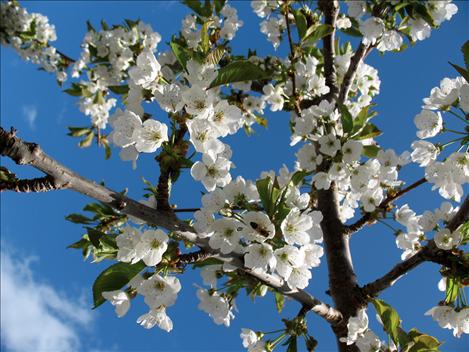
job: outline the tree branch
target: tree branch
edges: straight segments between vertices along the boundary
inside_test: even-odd
[[[294,68],[295,60],[295,50],[294,43],[292,38],[289,17],[289,5],[290,4],[286,3],[285,10],[285,19],[287,30],[288,39],[290,48],[290,65],[291,69],[290,74],[292,82],[292,86],[294,105],[295,112],[299,117],[301,114],[301,110],[300,106],[299,97],[296,84],[296,76]]]
[[[463,276],[469,276],[469,261],[449,251],[439,249],[432,239],[427,245],[423,247],[415,254],[411,257],[397,264],[388,272],[380,278],[372,282],[365,285],[362,289],[363,294],[368,297],[376,297],[382,291],[388,288],[398,279],[422,263],[427,261],[436,263],[451,269]],[[469,197],[467,197],[458,211],[448,224],[447,228],[452,231],[456,230],[460,225],[469,220]]]
[[[391,203],[417,187],[427,182],[426,178],[422,178],[405,188],[393,194],[389,194],[386,199],[381,202],[377,208],[377,209],[381,211],[385,211]],[[351,235],[356,232],[363,228],[367,224],[369,225],[374,223],[377,221],[374,215],[376,213],[367,213],[354,223],[346,227],[344,234],[347,235]]]
[[[334,63],[335,55],[335,33],[336,21],[339,11],[339,3],[335,0],[319,0],[318,5],[319,10],[322,11],[325,17],[325,24],[329,25],[333,27],[333,31],[328,35],[323,38],[324,71],[326,83],[330,90],[326,96],[329,101],[336,99],[338,91],[336,72]]]
[[[370,45],[366,45],[362,42],[359,46],[353,57],[351,59],[350,64],[346,73],[344,76],[340,90],[338,100],[339,105],[344,103],[347,98],[352,84],[359,66],[368,52],[369,49],[371,48]]]
[[[87,179],[67,168],[46,154],[37,144],[25,142],[16,136],[16,132],[13,128],[10,133],[0,127],[0,155],[8,157],[20,165],[30,165],[43,172],[52,180],[55,185],[67,186],[68,188],[109,205],[125,214],[133,216],[153,225],[159,226],[174,232],[183,239],[196,245],[207,252],[212,256],[233,265],[281,293],[292,298],[301,304],[322,317],[332,324],[336,324],[342,321],[342,316],[341,312],[320,301],[303,290],[292,290],[283,282],[278,277],[264,273],[255,272],[245,267],[242,257],[233,257],[220,254],[211,249],[207,239],[199,238],[196,233],[186,222],[179,220],[171,210],[160,210],[149,207],[123,195]]]
[[[53,190],[63,189],[68,188],[68,184],[55,184],[54,179],[49,176],[44,177],[31,179],[17,179],[11,182],[3,181],[0,182],[0,192],[8,190],[21,193],[40,192],[45,192]]]

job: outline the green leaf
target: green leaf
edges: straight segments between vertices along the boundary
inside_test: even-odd
[[[457,65],[453,64],[450,61],[449,63],[460,75],[464,77],[464,78],[469,84],[469,69],[467,70]]]
[[[216,65],[219,63],[225,52],[225,48],[221,46],[219,46],[213,50],[208,54],[206,59],[205,62],[212,65]]]
[[[469,243],[469,221],[467,221],[461,225],[458,229],[461,234],[461,245],[465,245],[468,241]]]
[[[94,28],[89,20],[87,22],[86,20],[87,31],[90,32],[96,32],[95,28]]]
[[[88,239],[84,238],[83,238],[78,241],[74,243],[67,246],[67,248],[80,249],[84,248],[84,247],[89,245],[90,241]]]
[[[107,160],[111,157],[112,151],[109,143],[107,139],[102,139],[101,142],[104,147],[105,153],[105,160]]]
[[[68,127],[69,131],[67,134],[68,135],[74,137],[80,137],[91,132],[90,128],[88,127]]]
[[[213,25],[213,20],[211,20],[204,22],[204,23],[201,30],[201,41],[202,49],[204,53],[207,53],[210,47],[209,28],[212,23]]]
[[[80,214],[74,214],[76,213],[72,214],[71,214],[65,217],[66,220],[77,224],[89,224],[93,221],[92,220],[85,216]]]
[[[88,237],[90,241],[93,245],[94,247],[99,248],[101,247],[100,241],[101,237],[105,236],[105,233],[90,227],[84,227],[87,229]]]
[[[209,88],[231,83],[246,81],[267,79],[271,78],[271,74],[265,71],[255,64],[248,61],[235,61],[220,69],[217,77],[211,84]]]
[[[445,301],[448,305],[449,304],[453,303],[457,299],[459,291],[459,286],[457,282],[453,279],[449,277],[448,277],[446,281],[446,296]]]
[[[353,139],[358,140],[373,138],[382,134],[382,132],[373,124],[371,123],[367,123],[360,133],[353,137]]]
[[[347,107],[345,105],[341,104],[339,108],[341,115],[341,119],[343,128],[343,132],[347,134],[352,131],[353,127],[353,118]]]
[[[358,133],[365,125],[369,120],[377,114],[376,112],[371,112],[373,113],[369,114],[369,108],[374,104],[370,104],[362,109],[355,119],[353,121],[353,126],[352,133],[350,134],[354,135]]]
[[[293,12],[297,29],[299,39],[302,40],[306,34],[307,28],[307,21],[301,10],[297,10]]]
[[[215,258],[207,258],[207,259],[193,263],[192,266],[193,269],[199,268],[212,265],[217,265],[222,264],[224,263],[220,260]]]
[[[129,86],[127,85],[123,85],[121,86],[108,86],[108,87],[113,93],[121,95],[126,94],[129,92]]]
[[[466,66],[466,70],[469,71],[469,40],[465,42],[461,48],[461,52],[463,53],[464,61]]]
[[[124,287],[128,282],[145,268],[145,264],[141,261],[134,264],[119,262],[109,267],[98,276],[93,285],[93,291],[94,309],[98,307],[106,301],[102,296],[102,293],[108,291],[118,290]]]
[[[181,45],[173,41],[170,44],[172,50],[177,60],[184,70],[186,70],[186,67],[187,63],[191,58],[190,52],[185,48]]]
[[[210,7],[204,6],[203,7],[199,0],[182,0],[182,3],[189,7],[193,11],[200,16],[204,17],[208,17],[211,15],[211,11]]]
[[[308,28],[303,41],[308,42],[308,44],[313,44],[317,41],[328,35],[329,35],[334,31],[334,27],[330,25],[326,24],[321,24],[321,25],[314,27],[312,27]]]
[[[101,23],[101,25],[102,29],[106,31],[110,29],[109,25],[108,25],[104,19],[102,19],[100,23]]]
[[[79,147],[81,148],[85,148],[90,146],[93,140],[94,135],[93,131],[89,131],[85,138],[79,142]]]
[[[294,186],[298,186],[299,185],[303,182],[304,178],[312,174],[312,172],[301,171],[297,171],[292,175],[291,180],[291,181]]]
[[[271,197],[271,193],[270,189],[272,180],[268,176],[267,178],[256,181],[256,185],[261,201],[266,212],[269,213],[272,206]]]
[[[378,299],[374,299],[372,302],[377,312],[380,317],[383,324],[384,330],[389,334],[396,345],[399,344],[399,337],[400,319],[398,314],[396,310],[391,306],[382,300]]]
[[[265,118],[257,115],[253,115],[255,116],[256,123],[265,128],[269,127],[268,126],[268,120]]]
[[[281,313],[284,307],[285,303],[285,299],[284,295],[276,291],[274,292],[275,298],[275,300],[276,308],[279,314]]]
[[[435,27],[434,19],[426,6],[420,3],[414,3],[414,5],[413,9],[415,12],[417,14],[425,20],[431,27]]]
[[[72,83],[72,84],[71,88],[63,90],[63,92],[64,92],[72,96],[82,96],[83,94],[82,86],[76,83]]]
[[[0,181],[7,182],[16,182],[17,180],[17,179],[16,175],[6,168],[1,166],[0,167]]]
[[[226,0],[213,0],[214,5],[215,9],[217,16],[223,8],[226,2]]]
[[[113,216],[117,215],[117,214],[111,207],[106,204],[102,203],[89,203],[82,209],[85,211],[93,212],[94,213],[100,217]]]
[[[365,145],[367,146],[363,146],[363,150],[362,154],[370,158],[375,158],[380,150],[381,150],[381,148],[375,145]]]
[[[408,332],[408,337],[410,341],[408,344],[408,348],[402,349],[406,352],[420,352],[439,351],[438,347],[442,344],[435,338],[429,335],[422,333],[414,328]]]

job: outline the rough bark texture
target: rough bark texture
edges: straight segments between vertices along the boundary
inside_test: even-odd
[[[341,324],[332,325],[339,351],[358,351],[354,345],[348,346],[339,339],[347,336],[347,329],[346,324],[349,317],[355,315],[363,301],[357,300],[359,290],[353,268],[349,245],[349,237],[344,235],[345,229],[339,218],[339,204],[336,186],[333,182],[329,190],[318,190],[318,209],[323,213],[323,219],[321,223],[324,239],[325,252],[327,259],[329,278],[329,292],[333,299],[336,308],[342,313],[344,318]],[[335,52],[334,48],[335,34],[335,24],[339,9],[338,1],[320,0],[317,5],[324,15],[325,23],[332,26],[334,30],[331,34],[323,38],[324,69],[326,84],[331,91],[323,98],[329,101],[335,101],[339,93],[336,72],[334,64]],[[320,171],[328,171],[329,164],[323,163]]]

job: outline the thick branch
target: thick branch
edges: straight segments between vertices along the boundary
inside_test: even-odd
[[[430,242],[411,257],[395,265],[390,271],[380,278],[364,286],[362,290],[365,296],[375,297],[382,291],[389,287],[402,276],[424,262],[428,261],[436,263],[451,269],[463,276],[469,276],[469,261],[465,260],[460,256],[456,255],[449,251],[439,249],[432,239]],[[457,213],[453,217],[449,223],[447,228],[453,231],[469,219],[469,197],[467,197]]]
[[[336,72],[334,63],[335,53],[335,33],[336,21],[339,10],[339,5],[337,1],[325,0],[319,0],[318,7],[323,13],[325,17],[325,24],[332,26],[333,30],[331,33],[323,38],[324,71],[326,83],[330,90],[328,94],[328,100],[330,101],[336,99],[338,91]]]
[[[427,182],[425,178],[422,178],[405,188],[395,193],[387,195],[387,198],[382,201],[377,208],[380,211],[385,211],[391,203],[419,186]],[[367,213],[354,223],[345,228],[345,235],[351,235],[361,229],[366,225],[372,224],[376,222],[376,218],[372,215],[376,213]]]
[[[107,204],[125,214],[133,216],[153,225],[159,226],[174,232],[183,239],[192,243],[208,252],[214,257],[218,258],[235,266],[283,294],[293,298],[301,304],[324,318],[332,324],[342,321],[342,315],[339,311],[320,301],[303,290],[292,290],[277,277],[264,273],[258,273],[244,267],[243,258],[225,256],[215,252],[209,247],[207,239],[201,239],[190,226],[176,217],[173,211],[159,210],[147,206],[87,179],[67,168],[43,152],[37,144],[25,142],[16,136],[14,130],[8,132],[0,127],[0,155],[9,157],[19,165],[30,165],[46,174],[58,185],[64,185],[73,190]]]
[[[68,184],[55,184],[54,179],[49,176],[44,177],[31,179],[18,179],[14,181],[8,182],[0,182],[0,192],[4,191],[9,190],[21,193],[40,192],[44,192],[61,189],[68,188]]]

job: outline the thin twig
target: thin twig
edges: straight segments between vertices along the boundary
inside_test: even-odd
[[[461,255],[457,255],[449,251],[439,249],[432,239],[427,245],[423,247],[415,254],[409,258],[397,264],[388,272],[381,277],[372,282],[365,285],[362,289],[363,295],[370,297],[374,297],[384,290],[391,286],[398,279],[419,265],[427,261],[436,263],[451,269],[459,275],[465,277],[469,277],[469,261]],[[469,197],[467,197],[456,214],[453,217],[446,227],[451,231],[457,229],[460,225],[469,220]]]
[[[426,178],[422,178],[407,187],[395,193],[388,195],[387,198],[380,203],[377,208],[378,210],[385,211],[391,203],[417,187],[427,182]],[[351,235],[361,229],[366,225],[372,224],[376,222],[373,213],[367,213],[354,223],[350,225],[345,228],[345,235]]]

